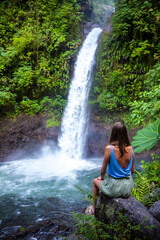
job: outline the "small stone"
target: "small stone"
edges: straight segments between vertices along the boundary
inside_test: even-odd
[[[94,208],[91,204],[89,207],[87,207],[86,211],[85,209],[85,214],[88,215],[94,215]]]

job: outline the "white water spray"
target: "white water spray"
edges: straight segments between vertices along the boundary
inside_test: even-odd
[[[96,50],[98,43],[98,38],[102,30],[99,28],[94,28],[89,34],[84,42],[82,47],[78,55],[76,64],[75,65],[75,71],[70,88],[69,92],[68,101],[63,117],[61,128],[61,134],[59,137],[59,146],[64,154],[65,153],[68,157],[76,159],[80,159],[82,156],[86,138],[87,128],[87,104],[91,83],[91,74],[94,63],[94,59]]]

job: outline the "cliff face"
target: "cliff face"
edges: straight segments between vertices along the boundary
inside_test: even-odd
[[[51,141],[54,147],[55,143],[56,145],[58,134],[58,128],[56,127],[46,128],[47,121],[47,117],[45,115],[41,114],[42,115],[38,115],[30,117],[29,115],[20,115],[16,118],[14,118],[7,120],[5,119],[0,122],[1,126],[0,137],[0,161],[14,160],[16,158],[22,158],[26,156],[30,156],[34,153],[33,152],[39,149],[41,145],[46,144],[50,144]]]
[[[0,162],[13,160],[19,158],[23,158],[27,156],[33,156],[33,154],[36,154],[36,151],[40,150],[42,145],[46,144],[51,146],[52,149],[57,146],[59,128],[54,126],[52,127],[46,128],[48,118],[45,114],[41,114],[30,117],[29,115],[20,115],[16,118],[8,119],[10,120],[5,119],[0,122],[1,127],[0,136]],[[85,152],[85,157],[103,157],[104,153],[105,147],[108,143],[111,130],[111,126],[100,122],[98,117],[92,116],[89,124],[88,135],[86,143]],[[143,159],[150,158],[151,153],[159,154],[160,148],[159,143],[149,152],[145,151],[139,154],[136,154],[137,158],[141,158]],[[137,129],[132,129],[129,133],[131,140],[136,133]]]

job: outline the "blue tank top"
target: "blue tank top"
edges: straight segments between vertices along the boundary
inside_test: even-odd
[[[126,167],[128,168],[122,168],[119,164],[116,158],[114,152],[112,144],[111,146],[111,158],[109,164],[108,163],[107,170],[109,175],[115,178],[119,178],[128,177],[130,174],[131,176],[131,171],[133,156],[133,150],[131,145],[131,158],[128,166]]]

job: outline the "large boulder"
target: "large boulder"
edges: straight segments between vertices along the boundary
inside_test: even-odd
[[[149,211],[154,217],[155,218],[160,222],[160,200],[158,201],[156,201],[149,209]]]
[[[130,229],[131,233],[130,232],[131,239],[133,239],[138,238],[143,239],[145,236],[147,240],[152,239],[156,240],[160,239],[160,222],[155,219],[143,204],[138,201],[135,197],[131,196],[127,198],[109,198],[102,193],[101,193],[99,197],[98,198],[96,207],[95,211],[95,215],[97,219],[107,224],[111,224],[113,225],[117,223],[119,223],[120,218],[119,215],[121,213],[126,217],[128,222],[130,223],[132,227]],[[132,226],[140,225],[140,231],[136,231]]]

